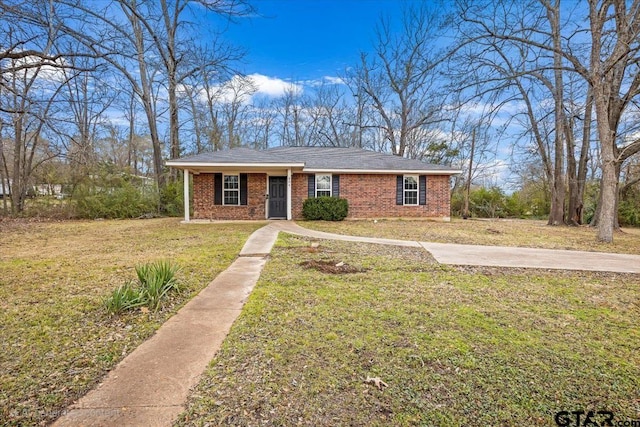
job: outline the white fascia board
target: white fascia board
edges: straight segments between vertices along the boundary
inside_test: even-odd
[[[181,169],[200,168],[223,168],[246,169],[258,169],[278,168],[283,169],[300,167],[298,168],[304,168],[304,163],[219,163],[197,162],[166,161],[164,165]]]
[[[339,169],[316,169],[304,168],[302,172],[307,173],[323,173],[346,174],[389,174],[396,175],[400,174],[415,175],[450,175],[461,174],[462,170],[371,170]]]

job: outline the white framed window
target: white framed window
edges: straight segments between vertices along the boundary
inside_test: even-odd
[[[315,192],[315,197],[330,196],[332,195],[332,178],[331,174],[316,174],[315,181],[316,187]]]
[[[240,205],[240,179],[239,175],[223,175],[223,205]]]
[[[404,181],[403,188],[403,201],[404,205],[414,206],[418,205],[418,184],[419,180],[417,175],[405,175],[403,181]]]

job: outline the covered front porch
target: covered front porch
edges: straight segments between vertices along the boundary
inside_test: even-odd
[[[266,219],[284,219],[289,220],[293,219],[292,206],[292,167],[286,168],[264,168],[260,169],[250,168],[243,169],[219,168],[206,170],[185,168],[183,172],[184,176],[184,222],[190,222],[192,218],[191,212],[193,208],[193,219],[261,220]],[[193,206],[189,202],[193,194]]]

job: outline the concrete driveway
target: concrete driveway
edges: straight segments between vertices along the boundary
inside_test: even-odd
[[[571,270],[616,272],[625,273],[640,273],[640,255],[635,255],[563,250],[539,249],[514,247],[449,244],[365,237],[349,236],[306,229],[294,222],[273,222],[272,225],[282,231],[294,234],[321,239],[352,241],[413,247],[421,247],[430,252],[439,263],[455,265],[490,266]]]

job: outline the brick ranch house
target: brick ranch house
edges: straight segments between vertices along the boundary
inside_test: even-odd
[[[189,174],[193,175],[193,219],[227,220],[302,219],[302,207],[304,200],[310,197],[329,196],[345,198],[349,204],[348,219],[381,218],[426,218],[446,221],[450,220],[450,176],[461,172],[445,166],[424,163],[416,160],[354,148],[312,147],[278,147],[260,151],[246,148],[237,148],[224,151],[210,152],[168,161],[165,165],[184,171],[185,195],[189,194]],[[189,197],[185,197],[185,222],[190,220]]]

